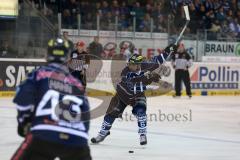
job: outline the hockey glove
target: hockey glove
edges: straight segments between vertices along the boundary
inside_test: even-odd
[[[154,82],[160,82],[158,81],[162,78],[161,77],[159,74],[155,73],[151,73],[151,80]]]
[[[25,137],[30,130],[31,125],[32,121],[32,119],[31,115],[28,114],[22,115],[21,112],[18,112],[18,119],[17,117],[18,121],[18,135],[22,137]]]
[[[22,137],[25,137],[28,133],[30,131],[31,123],[27,123],[25,124],[19,124],[18,127],[18,135]]]
[[[164,49],[164,50],[167,54],[168,52],[168,56],[169,55],[176,52],[177,50],[177,46],[175,44],[171,44]]]

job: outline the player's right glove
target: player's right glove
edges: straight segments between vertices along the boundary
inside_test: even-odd
[[[22,137],[25,137],[28,133],[30,131],[31,123],[26,123],[24,124],[19,124],[18,127],[18,135]]]
[[[151,72],[151,80],[154,82],[159,82],[159,81],[161,78],[162,77],[158,74],[153,72],[152,74]]]
[[[154,82],[158,82],[161,78],[161,76],[157,73],[148,71],[144,73],[144,75],[150,82],[148,83]]]
[[[177,52],[177,45],[173,44],[171,44],[165,48],[164,51],[170,55],[171,54]]]
[[[19,120],[22,119],[18,114],[18,129],[17,127],[18,134],[19,136],[24,137],[27,135],[30,130],[32,119],[32,117],[30,116],[25,116],[23,120]]]

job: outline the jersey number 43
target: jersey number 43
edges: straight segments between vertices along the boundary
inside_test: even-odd
[[[80,106],[83,105],[83,100],[75,96],[71,95],[59,95],[61,94],[57,91],[53,90],[50,90],[45,93],[45,94],[37,107],[36,112],[36,116],[51,116],[51,119],[55,121],[63,120],[67,121],[71,121],[73,122],[80,121],[81,110]]]

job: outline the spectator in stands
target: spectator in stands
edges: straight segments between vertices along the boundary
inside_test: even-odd
[[[32,7],[37,8],[35,9],[41,10],[42,9],[44,5],[41,0],[30,0],[31,4],[32,2]]]
[[[234,17],[234,15],[232,10],[228,10],[227,13],[226,19],[230,22]]]
[[[161,33],[167,32],[167,22],[164,17],[163,15],[159,15],[158,19],[156,21],[156,27],[155,31],[158,32],[163,32]]]
[[[128,0],[127,2],[129,6],[133,6],[136,2],[136,0]]]
[[[216,13],[216,19],[220,22],[222,23],[225,19],[226,17],[223,7],[224,6],[221,6]]]
[[[79,3],[75,0],[67,0],[69,1],[65,1],[64,5],[62,6],[64,6],[63,13],[63,26],[67,28],[77,28],[77,13],[79,13],[79,8],[78,10]]]
[[[84,29],[97,29],[93,27],[97,26],[93,24],[96,24],[96,14],[94,13],[97,13],[92,3],[90,3],[87,1],[81,1],[80,4],[79,10],[81,17],[81,28]],[[93,7],[94,8],[94,12],[93,9]]]
[[[145,10],[145,14],[150,14],[148,15],[152,16],[153,9],[153,5],[152,7],[150,3],[149,3],[147,4],[146,5]]]
[[[240,24],[240,10],[238,10],[236,14],[236,17],[239,24]]]
[[[95,6],[94,11],[96,14],[100,14],[101,10],[101,3],[100,2],[96,2]]]
[[[214,22],[215,16],[213,10],[208,10],[210,11],[206,12],[204,21],[205,27],[205,29],[210,29],[212,25],[213,20]]]
[[[196,8],[193,3],[190,3],[189,6],[189,11],[191,19],[190,24],[189,22],[189,27],[191,31],[189,32],[193,33],[196,33],[199,26],[199,22],[198,24],[199,19],[198,14]]]
[[[163,11],[165,14],[170,11],[174,16],[177,15],[178,2],[175,0],[168,0],[170,1],[166,1],[165,0],[164,5]]]
[[[120,10],[119,5],[117,0],[113,0],[112,3],[112,4],[110,8],[111,12],[113,16],[119,15]]]
[[[198,18],[199,16],[198,22],[199,20],[198,25],[199,25],[198,28],[203,30],[203,29],[207,28],[205,26],[206,12],[205,6],[201,4],[198,12],[197,13]]]
[[[127,19],[125,14],[121,14],[119,18],[119,22],[118,20],[119,24],[119,30],[122,31],[128,31],[130,24],[129,20]]]
[[[238,8],[237,4],[237,0],[231,0],[230,5],[231,10],[233,10],[233,12],[237,12]]]
[[[10,47],[12,46],[10,46],[8,41],[4,41],[2,44],[2,46],[0,46],[0,57],[3,58],[13,58],[18,57],[16,55],[16,51],[15,50]]]
[[[206,10],[204,5],[202,4],[201,3],[199,10],[198,9],[199,15],[200,20],[203,20],[205,17]]]
[[[213,3],[214,7],[213,8],[216,12],[222,5],[222,4],[221,0],[214,0]]]
[[[114,30],[115,22],[115,16],[113,16],[111,12],[107,12],[105,16],[103,15],[101,15],[100,24],[101,24],[100,29],[103,30]]]
[[[211,28],[209,29],[210,33],[207,35],[209,35],[208,38],[209,40],[213,40],[217,39],[217,36],[218,34],[221,30],[221,26],[218,20],[216,20],[211,24]]]
[[[204,3],[204,4],[206,11],[210,11],[214,9],[214,4],[212,0],[206,0]]]
[[[223,0],[222,5],[224,9],[225,12],[228,12],[230,9],[230,5],[229,0]]]
[[[237,18],[234,18],[230,21],[229,26],[231,35],[236,38],[240,38],[240,35],[239,37],[240,33],[240,24],[238,22]]]
[[[100,9],[101,11],[102,16],[104,17],[108,14],[107,13],[111,12],[109,5],[107,1],[103,1]]]
[[[162,3],[158,3],[156,7],[154,9],[152,13],[152,18],[153,16],[154,20],[157,20],[159,17],[160,16],[164,14],[162,10],[163,10]]]
[[[230,33],[230,29],[228,23],[227,19],[226,21],[225,19],[221,24],[221,31],[220,31],[222,39],[223,38],[227,38],[227,39],[231,38],[231,35],[228,33]]]
[[[146,32],[150,32],[151,22],[151,18],[149,14],[147,13],[146,13],[143,20],[142,20],[140,25],[139,26],[140,31]]]
[[[86,17],[88,14],[89,13],[93,12],[92,11],[92,5],[88,3],[90,2],[86,1],[81,1],[80,4],[80,12],[82,16],[82,18]]]
[[[211,29],[210,27],[210,31],[215,33],[220,32],[221,28],[221,26],[218,20],[215,20],[212,24]]]
[[[141,8],[140,2],[137,1],[133,7],[131,13],[132,11],[133,16],[134,14],[136,18],[136,26],[138,26],[142,23],[142,19],[144,16],[144,10],[142,6]],[[136,29],[139,30],[139,28]]]
[[[63,39],[67,41],[68,41],[68,42],[70,46],[69,48],[71,48],[68,50],[72,51],[74,48],[74,44],[69,38],[68,32],[67,31],[63,31]]]
[[[140,18],[144,17],[144,11],[143,6],[142,8],[140,2],[137,1],[134,6],[133,5],[132,11],[135,12],[135,15],[137,19],[142,19]]]
[[[84,18],[84,22],[83,20],[82,25],[83,27],[81,28],[86,29],[97,29],[95,23],[96,25],[96,16],[95,15],[93,16],[94,15],[90,12],[88,13],[87,14]]]
[[[130,11],[129,7],[127,7],[127,5],[125,1],[122,1],[121,4],[119,11],[120,16],[121,15],[124,15],[128,17],[129,17]]]
[[[174,25],[176,28],[180,28],[184,25],[185,21],[185,14],[183,8],[183,4],[181,4],[183,3],[179,4],[177,9],[176,14],[174,18]]]
[[[94,55],[96,57],[100,58],[103,51],[103,47],[101,43],[99,43],[99,37],[94,37],[94,41],[90,43],[88,48],[89,50],[89,54]]]
[[[195,7],[197,11],[200,11],[201,10],[202,2],[201,4],[200,0],[194,0],[194,2],[193,2]]]

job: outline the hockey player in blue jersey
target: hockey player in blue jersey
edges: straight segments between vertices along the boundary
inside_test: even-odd
[[[26,139],[23,142],[12,157],[12,160],[53,160],[57,157],[62,160],[91,160],[90,150],[88,146],[89,114],[89,106],[87,97],[85,95],[84,87],[80,81],[73,77],[64,63],[66,62],[68,53],[69,46],[68,42],[59,38],[52,39],[48,42],[47,61],[47,65],[43,66],[29,74],[25,81],[19,86],[13,101],[16,104],[18,113],[17,117],[18,125],[18,134]]]
[[[138,126],[138,132],[140,136],[140,145],[147,145],[147,135],[146,137],[147,129],[147,124],[146,107],[147,109],[146,98],[144,92],[146,90],[146,86],[154,82],[158,82],[160,79],[160,75],[154,72],[160,65],[164,63],[171,54],[176,52],[176,45],[172,44],[165,48],[165,50],[159,55],[153,57],[151,61],[144,61],[142,55],[134,54],[129,58],[127,66],[122,70],[121,77],[121,82],[117,84],[116,94],[111,100],[103,121],[101,129],[97,136],[91,139],[92,143],[98,143],[102,141],[110,134],[110,130],[115,119],[120,117],[127,106],[129,105],[133,107],[132,111],[133,115],[137,118]]]

